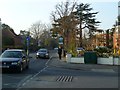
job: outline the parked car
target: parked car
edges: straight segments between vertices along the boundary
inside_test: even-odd
[[[55,48],[54,49],[54,50],[58,50],[58,47],[57,47]]]
[[[25,51],[20,49],[8,49],[10,50],[6,50],[1,54],[0,59],[0,68],[4,69],[2,70],[7,69],[12,70],[20,72],[24,71],[22,70],[29,67],[29,59]]]
[[[85,49],[81,47],[78,47],[77,50],[78,56],[84,56]]]
[[[36,58],[38,59],[39,58],[45,58],[49,59],[49,51],[47,49],[43,48],[41,49],[39,49],[36,54]]]

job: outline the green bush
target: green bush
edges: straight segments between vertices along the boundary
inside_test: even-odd
[[[107,48],[108,47],[100,47],[93,50],[97,52],[97,56],[100,57],[107,57],[105,58],[109,57],[110,54],[112,50]]]

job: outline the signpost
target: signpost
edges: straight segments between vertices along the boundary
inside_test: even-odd
[[[59,38],[59,44],[61,45],[62,44],[63,46],[63,37],[61,35]]]
[[[29,48],[30,40],[30,36],[28,36],[26,37],[27,45],[27,54],[29,57]]]
[[[0,55],[2,52],[2,29],[1,18],[0,19]]]
[[[2,29],[1,18],[0,19],[0,55],[2,52]],[[2,74],[0,74],[0,90],[2,90]]]

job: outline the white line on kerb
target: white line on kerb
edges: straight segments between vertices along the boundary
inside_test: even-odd
[[[20,90],[18,89],[22,88],[22,85],[23,86],[31,80],[41,73],[47,68],[48,68],[47,64],[48,64],[52,57],[52,55],[50,58],[45,64],[46,67],[45,67],[37,73],[30,78],[30,80],[25,81],[21,86],[21,87],[19,86],[17,90]]]
[[[52,57],[51,55],[50,59],[45,63],[46,67],[47,65],[51,59]]]
[[[18,87],[20,87],[23,82],[27,80],[27,79],[31,77],[31,75],[30,75],[26,77],[21,81],[20,82],[17,86]]]
[[[37,76],[38,75],[44,70],[48,67],[47,66],[41,70],[29,79],[32,79],[31,80]],[[24,86],[28,81],[28,80],[21,85]],[[30,81],[30,80],[29,80],[29,81]]]

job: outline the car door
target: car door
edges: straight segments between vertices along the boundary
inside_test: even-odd
[[[26,66],[29,66],[29,61],[30,61],[29,57],[25,51],[23,51],[23,54],[27,57],[25,58],[26,60]]]
[[[26,67],[28,63],[27,59],[27,55],[26,55],[25,51],[22,51],[22,62],[24,69]]]

